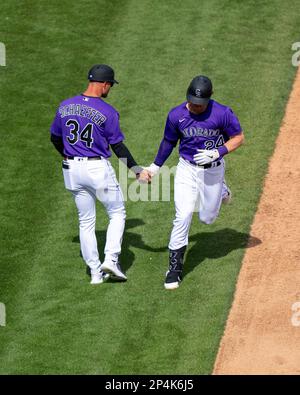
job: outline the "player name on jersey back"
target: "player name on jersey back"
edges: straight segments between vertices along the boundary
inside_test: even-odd
[[[105,122],[107,118],[99,111],[94,108],[91,107],[83,104],[70,104],[59,107],[59,112],[62,118],[69,116],[74,115],[89,119],[90,120],[96,124],[100,126],[101,125]]]

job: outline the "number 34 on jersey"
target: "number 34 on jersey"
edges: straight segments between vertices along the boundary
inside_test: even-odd
[[[88,148],[91,148],[94,140],[93,139],[92,134],[93,136],[93,125],[92,123],[88,123],[82,130],[80,130],[80,126],[77,120],[71,119],[70,119],[66,122],[66,126],[69,128],[70,136],[65,137],[69,143],[69,144],[74,145],[79,141],[81,141],[85,143]]]

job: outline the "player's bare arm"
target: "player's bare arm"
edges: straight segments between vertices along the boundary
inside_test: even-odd
[[[238,118],[230,108],[211,99],[213,92],[211,79],[204,76],[197,76],[191,81],[186,94],[187,101],[172,109],[169,113],[166,121],[164,135],[154,162],[147,168],[153,175],[157,174],[179,141],[179,158],[174,183],[174,196],[176,212],[169,244],[169,268],[166,274],[165,283],[165,288],[169,290],[177,288],[182,280],[184,255],[188,241],[188,235],[193,212],[197,210],[200,222],[208,225],[213,223],[217,217],[222,203],[229,204],[232,194],[225,181],[225,163],[224,156],[235,150],[243,144],[244,136]]]
[[[229,153],[235,150],[241,146],[245,141],[244,133],[242,131],[241,133],[237,135],[232,137],[224,144],[228,151],[228,153]]]

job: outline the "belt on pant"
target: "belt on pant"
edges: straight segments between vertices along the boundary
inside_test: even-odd
[[[86,158],[88,160],[100,160],[103,158],[100,156],[97,156],[93,157],[83,157],[81,158]],[[66,160],[74,160],[75,157],[73,156],[67,156],[63,158]]]
[[[188,162],[195,166],[206,169],[213,167],[217,167],[221,165],[221,161],[209,163],[209,164],[202,165],[198,165],[197,163],[190,161]]]

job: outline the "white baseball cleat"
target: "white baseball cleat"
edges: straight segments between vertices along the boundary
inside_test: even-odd
[[[222,203],[225,204],[230,204],[232,200],[232,194],[231,190],[227,187],[227,194],[224,194],[226,195],[222,197]]]
[[[166,290],[170,290],[177,289],[179,286],[179,282],[175,282],[171,283],[165,283],[164,286]]]
[[[106,273],[111,275],[115,278],[126,281],[127,279],[126,275],[123,273],[119,264],[118,261],[106,261],[100,266],[100,270]]]
[[[109,278],[109,274],[104,273],[100,271],[101,272],[97,273],[91,274],[91,279],[90,284],[96,285],[99,284],[103,283],[105,280]]]

